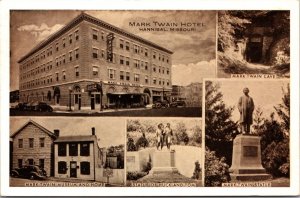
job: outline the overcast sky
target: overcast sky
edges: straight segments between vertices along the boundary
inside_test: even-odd
[[[60,130],[60,136],[68,136],[73,135],[71,136],[82,135],[92,135],[91,128],[95,127],[97,137],[99,141],[98,142],[100,147],[105,147],[114,146],[122,144],[125,144],[125,119],[116,118],[110,117],[112,118],[108,118],[100,117],[102,118],[90,117],[85,118],[81,117],[33,117],[32,120],[49,130],[53,132],[55,128]],[[11,122],[10,123],[10,136],[14,133],[21,127],[30,120],[31,118],[25,117],[10,117]]]
[[[234,113],[233,111],[232,117],[234,121],[238,121],[240,115],[237,106],[239,98],[243,95],[243,88],[248,87],[250,91],[249,94],[253,99],[255,108],[260,107],[263,112],[263,116],[266,118],[269,118],[271,112],[275,112],[274,106],[276,106],[281,103],[282,103],[282,99],[283,95],[282,88],[286,89],[289,81],[285,80],[257,81],[233,80],[235,81],[218,81],[220,84],[220,90],[223,94],[223,99],[226,105],[231,106],[235,106]]]
[[[215,11],[86,11],[86,13],[149,40],[173,51],[172,62],[173,73],[172,76],[172,83],[178,85],[186,85],[192,82],[202,82],[202,77],[215,77],[215,67],[216,15]],[[80,14],[81,11],[12,11],[10,20],[11,34],[11,82],[10,89],[14,90],[19,88],[19,73],[17,61],[40,42],[61,28],[67,23]],[[150,22],[152,26],[154,21],[162,23],[200,23],[204,26],[196,26],[195,31],[189,32],[175,32],[171,31],[165,32],[146,32],[140,31],[138,27],[131,27],[128,22]]]

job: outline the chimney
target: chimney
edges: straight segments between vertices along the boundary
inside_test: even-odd
[[[95,135],[95,127],[92,127],[92,135]]]
[[[54,130],[54,134],[56,137],[60,137],[59,136],[60,131],[57,129]]]

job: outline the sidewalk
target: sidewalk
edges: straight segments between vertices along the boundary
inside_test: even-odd
[[[54,109],[53,112],[60,113],[79,113],[88,114],[101,113],[116,112],[133,111],[146,110],[150,108],[141,107],[143,108],[136,108],[120,109],[106,109],[101,111],[99,110],[71,110],[73,111]]]

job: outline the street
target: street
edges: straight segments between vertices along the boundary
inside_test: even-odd
[[[64,111],[43,112],[31,111],[21,111],[13,109],[10,109],[10,116],[100,116],[113,116],[136,117],[201,117],[201,107],[181,107],[179,108],[172,108],[150,109],[124,109],[114,110],[99,112],[84,111],[78,112],[80,111],[70,111],[72,112]]]

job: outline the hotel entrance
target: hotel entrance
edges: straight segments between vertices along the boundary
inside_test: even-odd
[[[100,93],[91,93],[90,99],[91,105],[91,110],[101,110],[101,100],[100,100],[101,98]]]

